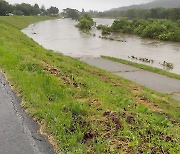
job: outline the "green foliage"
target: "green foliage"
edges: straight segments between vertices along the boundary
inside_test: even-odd
[[[110,27],[103,25],[99,25],[96,27],[98,30],[102,30],[102,35],[110,35],[112,31]]]
[[[150,19],[152,20],[147,20],[143,22],[142,21],[137,25],[138,24],[133,24],[135,25],[133,28],[133,33],[139,35],[143,37],[154,39],[157,39],[167,41],[175,41],[179,42],[180,41],[179,36],[179,32],[180,28],[176,21],[173,22],[173,21],[163,19],[161,20],[156,20]],[[138,23],[137,22],[137,20],[133,21],[134,22]]]
[[[91,21],[88,20],[84,18],[83,18],[81,19],[80,20],[80,24],[79,22],[78,27],[82,30],[89,31],[90,30],[92,25],[91,26]]]
[[[88,14],[84,14],[83,17],[80,18],[79,22],[76,26],[81,30],[87,32],[89,32],[94,24],[94,22],[90,15]]]
[[[63,11],[62,15],[66,18],[71,18],[75,20],[78,20],[80,16],[80,12],[78,10],[69,8],[65,8],[67,9],[63,9]]]
[[[117,32],[124,33],[135,34],[145,38],[156,39],[167,41],[173,41],[180,42],[180,22],[179,20],[175,21],[173,21],[165,19],[151,19],[147,20],[143,19],[137,19],[131,20],[127,19],[123,18],[125,19],[115,20],[111,27],[103,26],[98,27],[98,28],[103,30],[106,34],[106,29],[108,29],[108,32]]]
[[[53,7],[51,6],[47,11],[48,14],[51,15],[57,15],[59,13],[59,9],[57,7]]]
[[[102,35],[109,35],[111,32],[111,28],[109,27],[104,27],[102,30]]]
[[[44,6],[42,6],[41,10],[38,4],[33,5],[24,3],[12,5],[7,2],[3,0],[0,0],[0,16],[13,15],[23,15],[27,16],[42,15],[48,15],[57,14],[59,13],[59,9],[55,7],[52,7],[52,6],[48,9],[46,10]]]
[[[133,31],[131,27],[132,27],[132,21],[125,19],[121,19],[119,20],[115,20],[111,27],[112,31],[115,32],[129,33],[133,33],[131,32]]]
[[[91,11],[89,12],[92,16],[97,17],[108,17],[113,18],[126,17],[130,19],[134,19],[136,18],[141,19],[139,18],[146,19],[150,18],[159,19],[165,19],[176,20],[180,20],[180,8],[155,8],[151,9],[131,9],[123,11],[116,10],[112,10],[103,12],[93,12]]]
[[[144,28],[142,32],[141,31],[141,36],[144,37],[153,39],[157,39],[160,34],[162,34],[166,33],[166,27],[163,25],[158,25],[155,23],[151,23],[153,24],[150,24]]]
[[[7,13],[11,12],[11,8],[12,9],[8,2],[4,1],[5,0],[0,0],[0,16],[5,16]]]

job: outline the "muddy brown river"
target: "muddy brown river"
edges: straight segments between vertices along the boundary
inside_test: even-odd
[[[123,42],[113,41],[100,38],[101,32],[94,28],[91,32],[97,35],[95,36],[89,35],[84,33],[80,31],[75,27],[76,21],[69,19],[60,19],[56,20],[50,20],[41,22],[31,25],[22,31],[44,47],[64,54],[69,56],[82,58],[87,58],[98,57],[102,55],[115,57],[149,65],[163,69],[166,69],[171,72],[175,73],[180,74],[180,43],[159,41],[157,40],[143,39],[139,37],[133,35],[119,34],[115,34],[111,36],[118,39],[125,41]],[[114,20],[112,19],[93,19],[98,24],[111,25]],[[132,56],[146,58],[154,60],[154,63],[147,63],[137,60],[130,58]],[[173,63],[174,67],[173,69],[169,69],[161,65],[165,61],[169,63]]]

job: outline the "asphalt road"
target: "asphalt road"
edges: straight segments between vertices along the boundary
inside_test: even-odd
[[[175,79],[165,76],[151,72],[150,72],[127,65],[116,62],[112,62],[112,61],[100,58],[89,58],[87,59],[80,59],[80,60],[89,64],[93,66],[95,66],[101,69],[106,70],[115,74],[119,76],[127,79],[137,83],[151,89],[155,91],[172,95],[172,97],[176,99],[176,100],[180,100],[180,80]]]
[[[10,87],[5,79],[4,75],[0,72],[0,154],[54,154],[54,152],[53,148],[47,140],[46,138],[41,135],[38,131],[39,129],[37,124],[27,115],[25,113],[21,107],[20,104],[20,98],[16,97],[16,96],[12,91]]]

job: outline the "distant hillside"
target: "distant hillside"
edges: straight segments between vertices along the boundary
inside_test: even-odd
[[[149,3],[138,5],[133,5],[125,7],[123,7],[112,9],[113,10],[123,11],[131,9],[150,9],[159,7],[166,8],[180,8],[180,0],[154,0],[154,1]]]

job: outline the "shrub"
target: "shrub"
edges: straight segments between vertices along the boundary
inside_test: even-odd
[[[146,27],[142,32],[141,36],[144,37],[151,38],[155,39],[158,38],[159,35],[165,33],[167,30],[165,26],[163,25],[158,24],[154,23],[154,24],[146,26]]]
[[[91,29],[94,24],[94,22],[92,18],[87,14],[84,15],[84,16],[80,18],[79,23],[75,26],[82,30],[88,32],[90,29],[91,31]]]
[[[165,40],[163,41],[172,40],[174,33],[175,32],[167,32],[169,33],[160,34],[158,37],[159,40]]]
[[[119,20],[115,20],[111,27],[113,32],[118,32],[127,33],[131,33],[132,31],[132,21],[125,19],[121,19]]]
[[[102,35],[107,35],[111,34],[112,29],[110,29],[112,28],[104,25],[98,25],[97,28],[98,30],[102,30]]]

